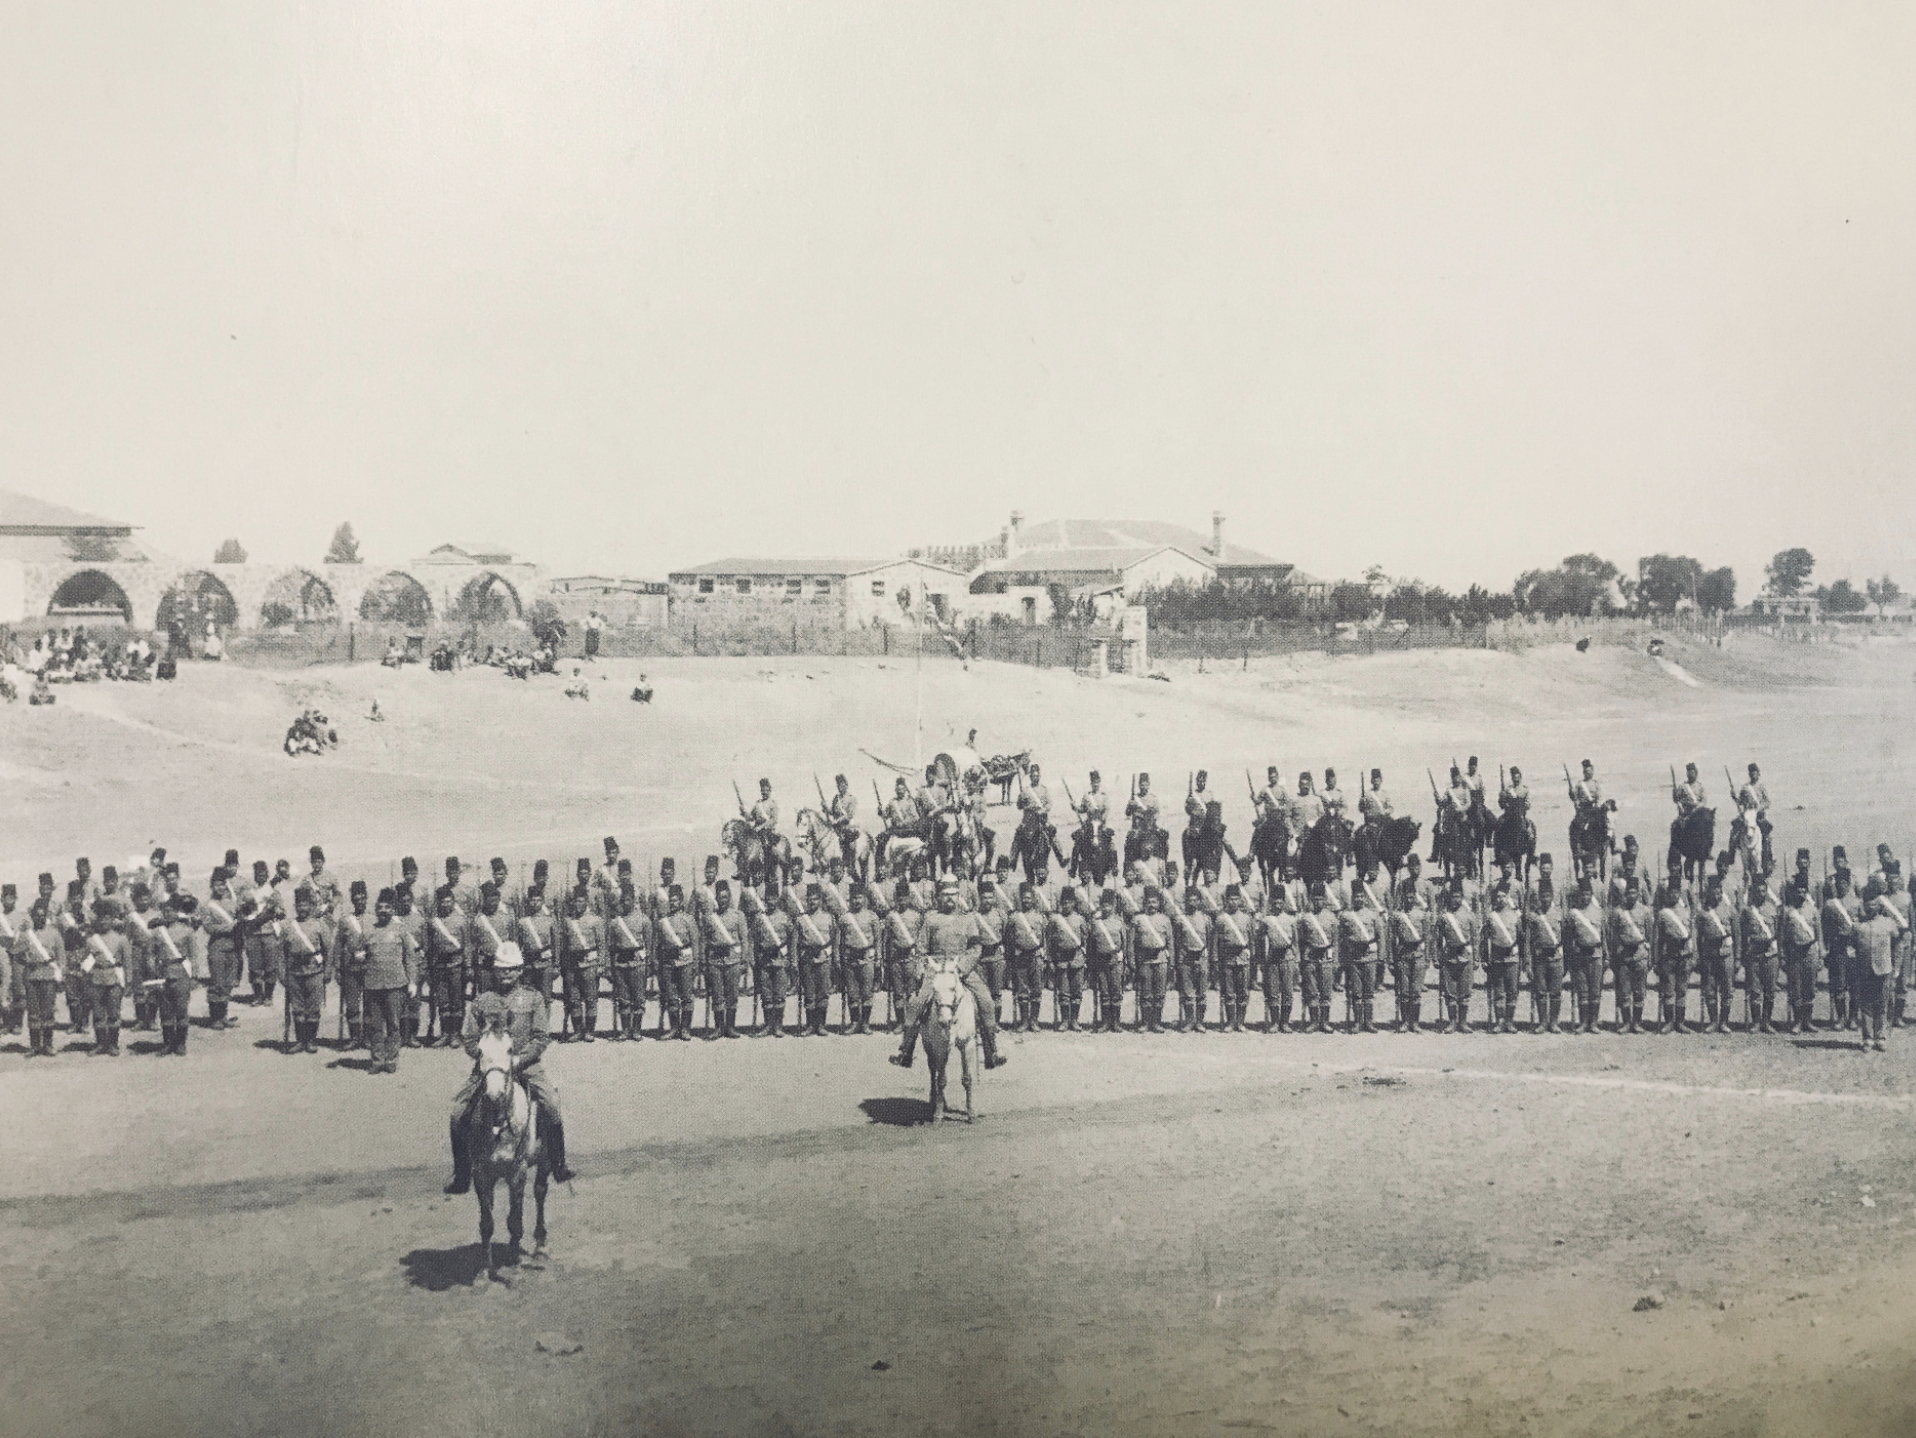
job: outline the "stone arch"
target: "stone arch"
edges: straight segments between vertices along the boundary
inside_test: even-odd
[[[430,592],[413,576],[399,570],[392,570],[368,587],[359,605],[358,614],[362,620],[403,624],[413,627],[425,627],[433,618],[433,606]]]
[[[331,586],[325,579],[309,570],[296,568],[278,575],[270,582],[262,595],[259,622],[266,627],[280,627],[303,624],[337,622],[340,613]]]
[[[84,569],[67,576],[55,589],[49,602],[48,613],[50,617],[102,617],[115,613],[125,622],[131,623],[132,605],[126,591],[111,575],[96,569]]]
[[[209,618],[222,630],[235,626],[239,619],[238,605],[231,591],[223,580],[208,571],[185,571],[161,596],[155,621],[155,628],[170,633],[177,623],[190,632],[198,632]]]
[[[461,589],[448,616],[460,621],[480,623],[519,619],[524,616],[517,588],[497,572],[485,570],[471,578]]]

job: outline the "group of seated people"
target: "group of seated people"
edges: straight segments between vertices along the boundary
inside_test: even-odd
[[[105,680],[143,682],[174,677],[175,669],[170,657],[159,654],[144,635],[133,631],[104,640],[89,635],[83,626],[44,631],[28,646],[11,645],[0,656],[0,697],[12,702],[24,688],[29,691],[29,704],[40,705],[54,703],[53,685]]]

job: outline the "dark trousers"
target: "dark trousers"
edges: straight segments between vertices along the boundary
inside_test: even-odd
[[[148,991],[157,996],[158,1013],[162,1024],[173,1026],[183,1026],[187,1024],[193,982],[187,978],[166,979],[158,988]]]
[[[1051,971],[1051,985],[1054,996],[1054,1023],[1076,1023],[1080,1016],[1082,1005],[1083,983],[1086,970],[1082,963],[1054,965]]]
[[[1169,976],[1169,964],[1161,958],[1155,961],[1141,961],[1137,969],[1137,981],[1139,1021],[1147,1026],[1161,1024]]]
[[[376,1064],[397,1062],[400,1046],[402,1016],[406,1009],[407,990],[400,988],[365,989],[363,995],[368,1043],[371,1059]]]
[[[1519,988],[1519,964],[1514,959],[1506,961],[1499,960],[1488,965],[1486,971],[1486,986],[1491,1007],[1491,1018],[1496,1019],[1508,1015],[1514,1018]]]
[[[1363,956],[1346,961],[1343,966],[1345,989],[1348,1000],[1353,1006],[1371,1002],[1374,996],[1375,969],[1367,954]],[[1361,1011],[1359,1021],[1363,1021]]]
[[[658,971],[660,997],[663,1013],[689,1012],[694,1003],[693,984],[694,968],[689,964],[663,964]]]
[[[1847,1004],[1857,989],[1857,958],[1846,939],[1839,939],[1827,945],[1826,960],[1833,1018]]]
[[[1893,990],[1894,973],[1875,974],[1867,962],[1861,962],[1854,976],[1854,990],[1862,1037],[1866,1040],[1882,1040],[1885,1035],[1889,993]]]
[[[636,1021],[642,1019],[646,1005],[646,977],[644,967],[638,964],[613,964],[609,970],[611,979],[615,1014],[631,1014]]]
[[[855,1010],[873,1003],[876,969],[871,950],[861,950],[846,950],[840,966],[841,980],[847,1005]]]
[[[65,996],[70,1026],[76,1032],[88,1026],[91,1019],[93,1001],[90,982],[87,976],[79,971],[78,963],[70,965],[65,981]]]
[[[1565,967],[1560,950],[1547,953],[1537,953],[1532,956],[1532,988],[1539,1006],[1540,1013],[1547,1021],[1549,1012],[1543,1007],[1552,997],[1560,1000],[1565,974]]]
[[[1640,954],[1632,956],[1619,956],[1613,966],[1614,993],[1617,1006],[1619,1022],[1623,1022],[1644,1005],[1646,992],[1648,968],[1647,956]],[[1626,1003],[1629,1007],[1629,1014],[1625,1014]]]
[[[815,956],[801,956],[797,974],[802,1008],[809,1014],[828,1008],[831,994],[831,977],[829,955],[821,951]]]
[[[1301,962],[1301,989],[1306,1008],[1328,1010],[1332,1001],[1333,981],[1329,950],[1306,950]]]
[[[323,1011],[325,990],[324,975],[318,971],[304,974],[288,974],[285,979],[287,1006],[294,1021],[318,1023]]]
[[[116,1028],[120,1026],[124,990],[119,984],[108,986],[95,985],[91,987],[91,999],[92,1017],[96,1031],[102,1028]]]
[[[1043,981],[1041,957],[1038,951],[1024,952],[1016,952],[1010,962],[1010,976],[1015,997],[1021,1003],[1029,1003],[1035,1011],[1042,997]]]
[[[206,953],[207,973],[205,984],[209,1003],[225,1003],[229,1001],[231,992],[239,980],[241,958],[238,946],[227,942],[221,942],[209,946]]]
[[[1813,946],[1799,945],[1785,941],[1783,945],[1782,968],[1791,1020],[1806,1021],[1812,1018],[1816,989],[1817,963]]]
[[[42,1028],[52,1028],[56,1022],[56,995],[60,992],[61,983],[50,979],[30,979],[25,981],[26,1008],[29,1025]]]
[[[1115,958],[1100,958],[1089,965],[1087,975],[1094,999],[1098,1019],[1115,1024],[1120,1016],[1123,999],[1123,976],[1121,967]]]
[[[1698,968],[1699,991],[1705,1014],[1727,1024],[1729,1018],[1734,992],[1733,971],[1733,954],[1727,945],[1718,951],[1705,950],[1700,957]]]
[[[1447,960],[1441,964],[1443,992],[1452,1006],[1452,1016],[1454,1020],[1467,1022],[1472,994],[1474,975],[1474,965],[1469,961],[1458,963]]]
[[[978,971],[985,981],[989,993],[995,1005],[1004,991],[1006,978],[1006,965],[1002,953],[1000,952],[982,957],[979,962]]]
[[[467,969],[463,965],[435,967],[431,976],[432,999],[439,1017],[439,1032],[444,1036],[458,1035],[463,1027],[468,977]]]
[[[722,1033],[735,1026],[742,966],[733,964],[713,964],[707,971],[708,1002],[711,1010],[713,1027]]]
[[[774,964],[761,967],[757,973],[758,989],[764,1014],[768,1022],[775,1017],[782,1023],[784,1018],[786,1004],[792,988],[792,971],[788,966]]]
[[[363,1007],[363,972],[357,969],[342,968],[338,976],[338,1001],[340,1014],[345,1022],[356,1032],[360,1030],[364,1022]]]
[[[1391,963],[1393,981],[1400,1007],[1421,1001],[1426,983],[1429,966],[1423,948],[1419,947],[1399,948]]]
[[[1298,981],[1298,966],[1293,949],[1286,949],[1277,953],[1268,955],[1263,966],[1263,994],[1267,1022],[1288,1026]]]
[[[1577,956],[1570,961],[1570,979],[1573,993],[1577,1001],[1577,1018],[1580,1023],[1595,1024],[1600,1010],[1604,960],[1599,956]]]
[[[1773,947],[1761,953],[1747,953],[1745,957],[1746,987],[1751,1008],[1752,1023],[1767,1024],[1772,1019],[1778,976],[1778,955]]]
[[[1174,980],[1179,996],[1197,1006],[1202,1005],[1209,987],[1209,977],[1205,954],[1201,953],[1179,953],[1175,971]]]
[[[601,969],[597,963],[566,963],[563,972],[566,1009],[571,1016],[575,1031],[584,1032],[589,1027],[596,1028],[599,1001]]]

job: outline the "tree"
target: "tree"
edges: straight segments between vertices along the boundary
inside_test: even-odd
[[[1888,575],[1884,575],[1880,580],[1872,579],[1866,581],[1866,590],[1869,602],[1877,605],[1879,615],[1886,613],[1887,607],[1900,599],[1902,595],[1899,585]]]
[[[1557,569],[1527,571],[1516,579],[1512,592],[1515,608],[1547,618],[1580,617],[1604,613],[1615,607],[1611,594],[1622,591],[1621,574],[1615,565],[1597,555],[1585,553],[1566,557]]]
[[[1695,596],[1698,607],[1707,613],[1725,613],[1735,608],[1736,581],[1733,569],[1726,566],[1708,572],[1698,581]]]
[[[1673,614],[1682,600],[1696,601],[1696,591],[1703,574],[1702,565],[1692,557],[1658,554],[1639,559],[1635,595],[1639,611],[1646,614]]]
[[[342,522],[335,531],[326,555],[326,562],[337,564],[356,564],[361,562],[358,543],[351,522]]]
[[[1799,594],[1810,577],[1815,562],[1812,553],[1805,548],[1797,547],[1778,552],[1766,568],[1768,587],[1772,596],[1787,597]]]
[[[213,558],[214,564],[243,564],[247,562],[248,553],[237,538],[229,538],[222,541],[218,547]]]
[[[1826,611],[1834,615],[1860,613],[1868,607],[1870,600],[1866,594],[1853,588],[1847,578],[1838,580],[1826,587],[1819,587],[1813,594],[1822,603]]]
[[[1333,617],[1339,622],[1358,622],[1369,619],[1382,605],[1367,584],[1346,582],[1338,585],[1331,591],[1330,602]]]

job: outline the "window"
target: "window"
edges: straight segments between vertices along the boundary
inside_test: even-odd
[[[698,594],[710,594],[714,592],[715,582],[712,577],[701,577],[698,581]]]
[[[819,578],[814,580],[814,594],[821,597],[830,596],[832,585],[830,578]]]
[[[873,596],[881,598],[885,596],[886,592],[886,581],[879,579],[871,582],[871,592]]]
[[[739,595],[749,595],[752,591],[752,580],[749,578],[741,577],[736,580],[736,590]]]
[[[798,577],[787,578],[785,589],[788,597],[799,597],[803,591],[803,579]]]

